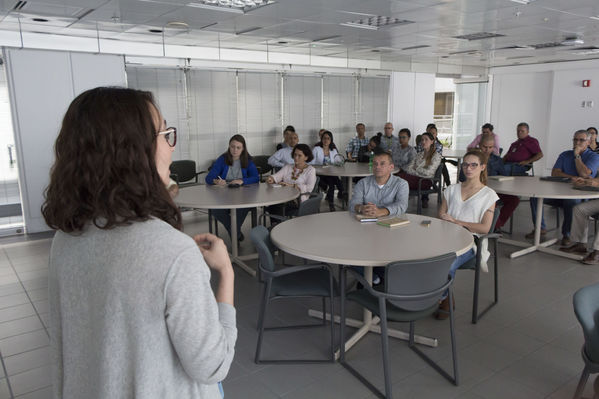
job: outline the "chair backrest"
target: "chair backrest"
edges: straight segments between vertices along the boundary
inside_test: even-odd
[[[313,214],[320,213],[320,204],[323,197],[323,193],[317,193],[312,196],[308,199],[300,203],[297,215],[299,217]]]
[[[314,186],[312,190],[312,193],[316,193],[315,194],[319,192],[319,188],[320,176],[316,176],[316,178]]]
[[[265,155],[259,155],[257,156],[252,156],[252,160],[256,166],[260,175],[262,175],[272,171],[273,170],[272,166],[268,164],[268,160],[269,156]]]
[[[393,262],[386,266],[385,273],[385,292],[390,294],[399,295],[418,295],[438,291],[430,297],[416,300],[389,300],[390,303],[405,310],[414,311],[425,310],[436,304],[441,299],[444,294],[444,290],[440,289],[448,282],[450,268],[456,257],[455,253],[449,253],[437,257],[421,260]]]
[[[493,233],[495,229],[495,226],[498,219],[500,213],[500,209],[496,206],[494,210],[493,218],[489,233]]]
[[[597,322],[599,319],[599,284],[596,284],[580,288],[574,295],[573,300],[574,310],[577,318],[580,323],[583,330],[585,341],[584,347],[586,356],[594,363],[599,363],[599,330]]]
[[[273,254],[276,248],[270,239],[270,234],[266,227],[260,225],[253,228],[250,232],[250,237],[259,255],[259,267],[267,271],[275,271],[275,266]]]
[[[184,183],[192,180],[197,181],[196,166],[195,161],[191,160],[179,160],[171,162],[170,168],[171,174],[176,175],[178,183]]]
[[[434,179],[436,180],[440,180],[442,175],[443,169],[445,166],[445,165],[442,161],[436,170],[434,175]]]

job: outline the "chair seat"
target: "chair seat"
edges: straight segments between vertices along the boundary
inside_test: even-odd
[[[408,322],[417,320],[432,315],[438,308],[438,304],[436,303],[429,308],[419,311],[408,311],[395,306],[387,302],[386,307],[387,315],[387,319],[391,321],[402,322]],[[361,289],[348,293],[347,298],[348,299],[356,302],[378,316],[380,316],[379,311],[378,298],[369,293],[366,289]]]
[[[271,296],[319,296],[330,297],[329,272],[325,269],[311,269],[304,271],[298,272],[274,278],[272,284]],[[333,285],[336,297],[338,295],[337,288],[335,281]]]

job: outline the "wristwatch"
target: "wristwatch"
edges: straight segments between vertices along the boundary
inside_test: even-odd
[[[575,159],[581,159],[581,155],[579,154],[575,156]]]

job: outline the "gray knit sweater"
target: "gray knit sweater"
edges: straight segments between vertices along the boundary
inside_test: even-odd
[[[195,243],[191,238],[162,221],[154,219],[104,231],[91,225],[79,236],[57,232],[52,244],[49,275],[50,329],[53,358],[54,398],[108,398],[112,399],[123,398],[221,398],[216,383],[225,378],[233,359],[236,337],[235,308],[227,304],[217,303],[210,285],[210,271]]]

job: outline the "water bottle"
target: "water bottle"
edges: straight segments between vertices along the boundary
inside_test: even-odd
[[[372,172],[373,163],[374,153],[373,151],[370,151],[369,156],[369,171]]]

